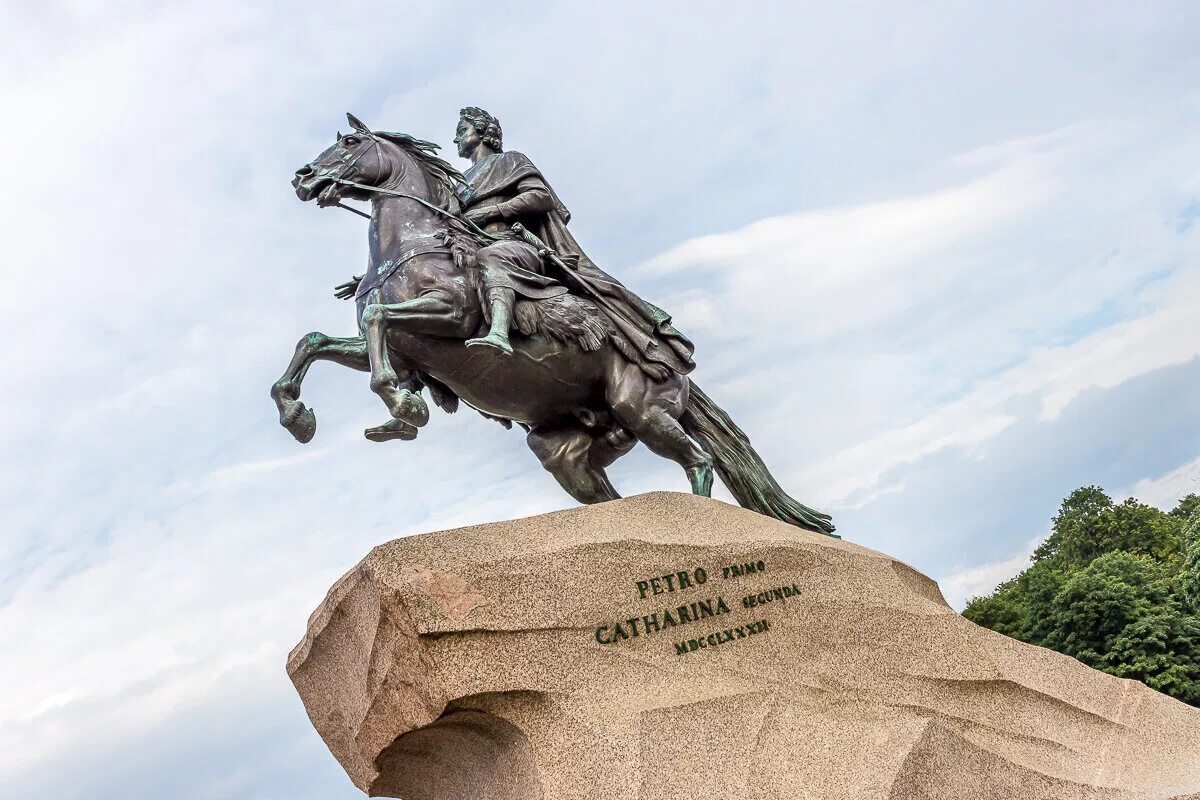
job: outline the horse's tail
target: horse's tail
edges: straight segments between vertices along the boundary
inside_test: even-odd
[[[744,433],[721,408],[716,405],[694,382],[690,382],[690,398],[679,420],[686,432],[695,439],[714,460],[714,465],[723,482],[742,506],[799,527],[833,536],[834,527],[830,516],[808,508],[791,497],[780,487]]]

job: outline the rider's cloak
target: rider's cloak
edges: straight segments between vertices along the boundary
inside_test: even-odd
[[[561,276],[561,281],[577,294],[598,296],[603,302],[597,303],[623,335],[647,361],[659,363],[681,374],[686,374],[694,369],[694,344],[675,328],[668,313],[641,298],[592,262],[567,228],[570,213],[537,167],[523,153],[508,151],[486,156],[464,173],[470,187],[460,188],[459,196],[465,209],[491,198],[509,199],[517,193],[517,184],[529,178],[536,178],[544,185],[552,200],[552,209],[530,221],[528,227],[566,262],[575,266],[574,272],[584,280],[575,280],[573,275]],[[604,307],[606,303],[618,312],[612,314]]]

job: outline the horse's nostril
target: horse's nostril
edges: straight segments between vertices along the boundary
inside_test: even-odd
[[[313,170],[311,166],[306,165],[296,170],[291,185],[295,188],[299,188],[300,183],[306,178],[312,175]]]

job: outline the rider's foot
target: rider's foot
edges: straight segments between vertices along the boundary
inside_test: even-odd
[[[405,441],[410,441],[416,438],[418,434],[418,428],[399,420],[393,419],[382,425],[366,429],[363,434],[369,441],[382,442],[398,439]]]
[[[486,336],[481,338],[470,339],[465,342],[467,347],[482,345],[491,347],[497,349],[510,356],[514,353],[513,349],[507,337],[496,333],[490,333]]]

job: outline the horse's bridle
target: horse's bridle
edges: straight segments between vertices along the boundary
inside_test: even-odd
[[[373,133],[368,132],[356,131],[364,140],[360,148],[349,161],[343,164],[337,175],[332,176],[331,180],[336,183],[345,183],[344,177],[355,165],[360,158],[373,146],[377,151],[377,155],[382,165],[382,149],[378,139]]]

